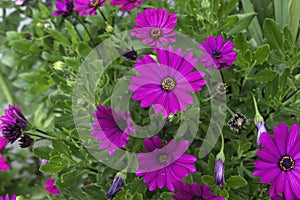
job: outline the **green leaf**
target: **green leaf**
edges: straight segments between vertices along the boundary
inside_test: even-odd
[[[280,27],[282,30],[284,26],[288,25],[289,19],[289,15],[287,15],[288,11],[288,7],[289,1],[275,0],[274,1],[275,17],[277,24],[278,22]]]
[[[249,49],[249,45],[247,41],[246,36],[243,34],[245,33],[239,32],[235,37],[233,41],[234,41],[235,48],[237,49],[239,54],[245,55],[246,51]]]
[[[248,28],[250,34],[255,40],[258,45],[262,44],[263,39],[261,26],[260,25],[257,17],[256,15],[250,24]],[[253,5],[250,0],[242,0],[242,3],[244,11],[247,13],[255,12]]]
[[[67,20],[65,20],[67,31],[71,38],[72,44],[73,45],[77,43],[78,41],[78,36],[76,31],[73,25]]]
[[[258,73],[257,73],[252,77],[247,78],[250,79],[251,79],[261,83],[270,81],[274,79],[277,73],[273,71],[270,69],[265,69],[258,71]]]
[[[289,9],[290,25],[292,33],[293,38],[293,42],[296,42],[297,37],[299,30],[299,26],[300,14],[299,9],[300,11],[300,1],[298,0],[290,0],[289,3]]]
[[[49,163],[47,163],[44,165],[40,167],[40,171],[46,173],[57,173],[61,171],[61,170],[65,168],[65,167],[66,166],[61,164],[48,162]]]
[[[280,31],[279,27],[275,22],[273,19],[267,19],[269,18],[265,19],[263,26],[263,30],[266,38],[271,46],[272,47],[278,50],[281,54],[283,56],[284,54],[282,49],[283,45],[282,46],[283,40],[283,36],[281,32]]]
[[[264,45],[259,46],[254,53],[254,60],[255,60],[257,65],[261,64],[266,61],[268,60],[270,51],[270,46],[268,44],[264,44]]]
[[[69,156],[71,155],[71,151],[69,146],[65,143],[59,140],[52,140],[52,145],[55,150],[56,151],[62,154],[68,155]]]
[[[55,30],[49,29],[48,31],[51,36],[59,42],[66,46],[71,46],[71,45],[68,39],[60,32]]]
[[[78,45],[77,49],[79,54],[83,57],[85,57],[89,55],[89,54],[92,50],[92,48],[87,44],[83,42],[80,42]]]
[[[79,179],[83,174],[87,173],[87,170],[75,170],[73,167],[72,169],[61,175],[61,183],[60,185],[64,187],[68,186],[75,183],[77,179]]]
[[[213,186],[214,184],[214,180],[213,176],[207,175],[203,175],[201,178],[202,182],[205,184],[210,185],[208,186]]]
[[[227,34],[232,35],[237,33],[247,28],[251,22],[254,17],[255,17],[256,13],[247,13],[243,14],[236,14],[237,17],[238,15],[239,20],[234,27],[227,31],[226,32]]]
[[[229,28],[235,26],[236,22],[237,23],[239,19],[237,16],[233,15],[232,16],[228,16],[224,22],[222,23],[224,24],[219,25],[221,26],[217,28],[216,32],[218,32],[222,31],[227,28]]]
[[[229,199],[229,194],[227,190],[225,189],[219,191],[219,195],[222,196],[227,199],[228,197]]]
[[[226,182],[227,187],[230,188],[237,189],[244,186],[248,184],[248,183],[243,177],[239,176],[231,176]]]
[[[40,157],[40,158],[49,160],[50,156],[50,154],[53,149],[47,146],[39,146],[33,149],[34,154],[35,154]]]

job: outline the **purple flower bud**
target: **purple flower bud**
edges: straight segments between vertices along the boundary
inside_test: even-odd
[[[257,135],[257,146],[260,146],[261,145],[260,140],[261,134],[265,132],[267,132],[266,129],[264,122],[258,122],[257,124],[256,122],[257,132],[258,132]]]
[[[122,178],[117,176],[113,181],[113,182],[106,195],[106,198],[110,198],[110,200],[112,200],[120,189],[121,189],[122,186],[124,181]]]
[[[22,148],[26,148],[30,146],[33,142],[33,139],[28,135],[23,135],[19,140],[20,144],[18,145]]]
[[[225,167],[223,161],[220,159],[219,158],[216,162],[214,170],[214,183],[217,185],[222,189],[224,185],[224,181],[225,177],[224,179]]]

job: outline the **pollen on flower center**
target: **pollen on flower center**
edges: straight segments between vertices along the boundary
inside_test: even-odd
[[[161,29],[157,28],[153,28],[151,31],[151,35],[153,38],[157,38],[161,36]]]
[[[218,50],[216,50],[212,52],[213,57],[217,59],[221,58],[222,56],[221,52]]]
[[[96,7],[99,3],[100,0],[90,0],[90,4],[92,7]]]
[[[294,169],[295,165],[295,163],[292,157],[290,156],[286,156],[288,155],[284,156],[283,156],[280,161],[279,163],[280,169],[284,171],[288,171],[292,169]]]
[[[160,165],[164,166],[168,165],[168,158],[169,158],[167,154],[163,154],[158,157],[158,162],[159,160]]]
[[[166,78],[162,81],[161,86],[165,91],[169,91],[175,88],[175,83],[174,79],[167,77],[169,78]]]

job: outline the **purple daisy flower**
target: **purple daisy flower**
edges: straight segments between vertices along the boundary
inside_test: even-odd
[[[132,97],[135,100],[141,100],[140,106],[143,108],[154,105],[154,113],[163,113],[164,117],[168,117],[170,113],[176,114],[180,110],[186,110],[186,104],[193,104],[193,99],[189,92],[199,92],[206,83],[206,82],[203,78],[205,74],[199,71],[192,71],[197,64],[197,59],[193,59],[193,52],[187,52],[183,57],[181,48],[175,52],[171,46],[166,49],[158,49],[158,64],[153,58],[148,55],[144,55],[142,59],[138,59],[135,65],[135,70],[142,75],[132,77],[132,82],[129,86],[129,89],[135,92]]]
[[[201,64],[209,69],[217,68],[219,71],[223,68],[229,68],[236,59],[237,52],[233,50],[235,48],[234,47],[233,43],[229,40],[228,40],[224,42],[222,36],[217,36],[216,40],[213,36],[209,36],[206,40],[206,43],[201,43],[200,45],[200,49],[205,53],[197,58],[203,63]]]
[[[97,7],[105,6],[106,2],[105,0],[74,0],[74,2],[75,6],[73,10],[78,11],[82,11],[80,12],[79,12],[79,16],[84,16],[82,15],[88,14],[92,16],[94,16],[96,13]]]
[[[16,200],[16,195],[15,194],[11,196],[11,197],[10,199],[8,194],[7,193],[4,197],[0,196],[0,200]]]
[[[62,2],[58,1],[56,1],[56,6],[57,10],[53,11],[53,14],[51,15],[55,16],[62,15],[63,18],[67,17],[72,13],[73,9],[73,0],[62,0]]]
[[[98,119],[92,123],[94,130],[91,131],[91,135],[97,140],[101,140],[100,149],[108,149],[108,154],[111,155],[120,147],[124,148],[125,147],[130,135],[136,130],[130,119],[130,115],[129,111],[119,111],[118,113],[112,108],[107,108],[101,105],[99,105],[96,111],[93,112],[93,115]]]
[[[112,0],[110,4],[112,6],[122,5],[122,8],[121,6],[120,11],[127,11],[125,10],[129,11],[133,9],[135,7],[140,7],[140,4],[145,0]]]
[[[176,190],[180,193],[178,194],[173,194],[172,197],[176,200],[192,200],[196,199],[207,200],[224,200],[224,197],[218,196],[214,196],[210,190],[210,187],[206,185],[199,186],[199,184],[198,183],[194,183],[191,185],[187,183],[178,181],[177,180],[174,184],[175,190]]]
[[[4,137],[0,137],[0,152],[7,144],[7,143]]]
[[[0,170],[3,170],[4,171],[9,169],[9,164],[7,164],[5,160],[1,157],[0,158]]]
[[[177,33],[173,30],[177,22],[177,18],[175,13],[169,14],[168,10],[164,10],[161,8],[156,9],[152,8],[150,9],[145,9],[143,13],[138,13],[136,18],[136,22],[138,26],[133,26],[134,30],[131,34],[136,37],[141,38],[143,43],[148,45],[152,47],[159,48],[163,44],[176,41],[176,38],[172,37]]]
[[[9,104],[9,108],[4,111],[5,115],[1,116],[0,119],[2,122],[2,124],[0,124],[0,130],[3,134],[3,136],[6,140],[8,142],[12,143],[16,141],[21,135],[23,130],[25,130],[27,125],[27,121],[25,117],[23,116],[22,111],[22,106],[18,107],[15,104],[14,106],[10,105]]]
[[[155,136],[151,139],[144,139],[144,146],[151,152],[145,153],[138,153],[137,157],[139,161],[138,163],[139,167],[136,173],[137,176],[144,176],[144,183],[148,183],[148,187],[150,191],[154,191],[157,187],[161,189],[166,185],[169,190],[172,191],[174,190],[174,181],[182,181],[182,178],[188,177],[188,174],[196,171],[194,164],[197,160],[195,156],[182,153],[189,147],[189,141],[185,140],[178,142],[174,140],[169,141],[167,145],[163,148],[163,141],[157,136]]]
[[[258,150],[257,154],[260,159],[255,161],[254,165],[256,169],[252,175],[261,177],[261,181],[263,184],[272,183],[270,190],[270,196],[275,196],[278,194],[283,194],[284,198],[288,200],[300,199],[300,180],[299,176],[300,172],[300,143],[299,128],[297,124],[293,124],[289,132],[288,127],[284,122],[274,128],[274,138],[266,132],[262,133],[260,140],[261,144],[264,149]]]
[[[45,182],[45,189],[51,194],[56,195],[60,194],[60,192],[56,186],[55,187],[54,179],[51,178],[49,179]]]

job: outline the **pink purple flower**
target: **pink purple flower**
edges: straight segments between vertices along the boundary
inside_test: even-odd
[[[202,43],[200,44],[200,48],[203,52],[204,54],[198,57],[200,61],[201,61],[203,66],[207,67],[208,69],[212,69],[217,68],[215,69],[220,70],[223,68],[227,68],[231,66],[232,64],[236,59],[237,52],[233,50],[235,48],[234,47],[233,43],[229,40],[228,40],[224,42],[222,36],[218,36],[215,40],[214,36],[210,36],[206,39],[206,43]]]
[[[295,123],[288,131],[288,126],[284,122],[274,128],[274,137],[267,133],[266,132],[262,133],[260,140],[261,144],[264,149],[258,150],[257,154],[260,160],[255,161],[254,165],[256,169],[252,175],[261,177],[261,182],[264,184],[272,183],[270,189],[270,196],[275,196],[279,194],[283,194],[284,198],[288,200],[300,199],[300,180],[299,176],[300,172],[300,145],[299,126]]]
[[[129,11],[133,9],[135,7],[140,7],[140,4],[145,0],[112,0],[110,4],[112,6],[122,5],[122,8],[121,6],[120,11],[127,11],[125,10]]]
[[[256,122],[257,132],[258,132],[257,135],[257,146],[260,146],[261,145],[260,140],[261,134],[265,132],[267,132],[266,129],[264,122],[258,122],[257,124]]]
[[[203,78],[205,74],[199,71],[192,71],[197,64],[197,59],[193,59],[193,52],[187,52],[184,56],[181,49],[174,51],[170,45],[166,50],[162,48],[158,49],[158,64],[153,58],[148,55],[144,55],[142,59],[138,59],[135,65],[135,70],[142,75],[132,77],[132,82],[129,86],[130,90],[134,91],[132,98],[135,100],[141,100],[140,106],[143,108],[154,105],[154,113],[163,113],[164,117],[168,117],[170,113],[177,114],[179,110],[186,110],[186,104],[193,104],[193,99],[189,92],[199,92],[206,83],[206,82]]]
[[[167,145],[163,147],[163,141],[157,136],[155,136],[151,139],[144,139],[144,145],[149,152],[145,153],[140,153],[137,155],[139,168],[136,173],[137,176],[144,176],[144,183],[148,183],[148,187],[151,192],[157,188],[163,188],[165,185],[170,191],[174,191],[174,181],[182,181],[182,178],[188,177],[189,173],[192,173],[196,171],[196,167],[193,165],[196,161],[196,157],[192,155],[187,154],[183,154],[189,146],[189,141],[185,140],[178,142],[174,140],[169,141]]]
[[[53,11],[53,16],[63,15],[62,16],[63,18],[67,17],[72,13],[73,9],[73,0],[63,0],[60,2],[61,1],[56,1],[56,6],[57,10]]]
[[[0,158],[0,170],[4,170],[3,171],[10,169],[9,168],[8,162],[7,164],[6,162],[1,156]]]
[[[79,16],[83,16],[83,15],[87,14],[92,16],[96,14],[97,8],[105,5],[106,3],[106,1],[104,0],[74,0],[74,2],[75,6],[73,10],[77,11],[81,11],[79,12]]]
[[[93,115],[98,119],[92,123],[94,130],[91,131],[91,135],[97,140],[101,140],[100,149],[108,149],[108,154],[111,155],[120,147],[124,148],[126,145],[130,135],[136,130],[130,119],[130,115],[129,111],[124,111],[126,112],[121,111],[117,112],[112,108],[107,108],[99,104],[96,111],[93,112]]]
[[[223,188],[224,184],[224,180],[225,180],[224,176],[225,170],[224,162],[220,159],[218,159],[215,164],[214,173],[214,183],[217,185],[221,188]]]
[[[8,108],[4,111],[5,115],[1,116],[0,119],[2,122],[2,124],[0,124],[0,131],[2,132],[3,136],[6,140],[8,142],[12,143],[16,141],[21,135],[23,130],[25,130],[27,125],[27,121],[25,117],[23,116],[22,111],[22,106],[19,107],[10,105],[9,104],[9,108]]]
[[[174,184],[175,190],[179,192],[178,194],[173,194],[172,197],[176,200],[193,200],[197,199],[206,200],[224,200],[224,197],[218,196],[214,196],[210,190],[209,186],[205,185],[200,186],[198,183],[194,183],[191,185],[187,183],[183,182],[176,181]]]
[[[10,199],[8,194],[6,194],[6,195],[2,197],[3,196],[0,196],[0,200],[16,200],[16,195],[15,194],[11,196],[11,197]]]
[[[176,38],[172,37],[177,33],[173,30],[177,22],[177,18],[175,13],[169,14],[169,10],[164,10],[161,8],[156,9],[152,8],[150,9],[145,9],[143,13],[138,13],[136,20],[137,26],[133,26],[134,30],[131,34],[141,39],[143,43],[148,45],[152,47],[159,48],[163,44],[176,41]]]
[[[51,178],[49,179],[45,182],[45,189],[51,194],[55,195],[60,194],[60,193],[57,187],[55,186],[54,179]]]
[[[6,140],[5,139],[5,138],[0,136],[0,150],[2,150],[7,144]]]

